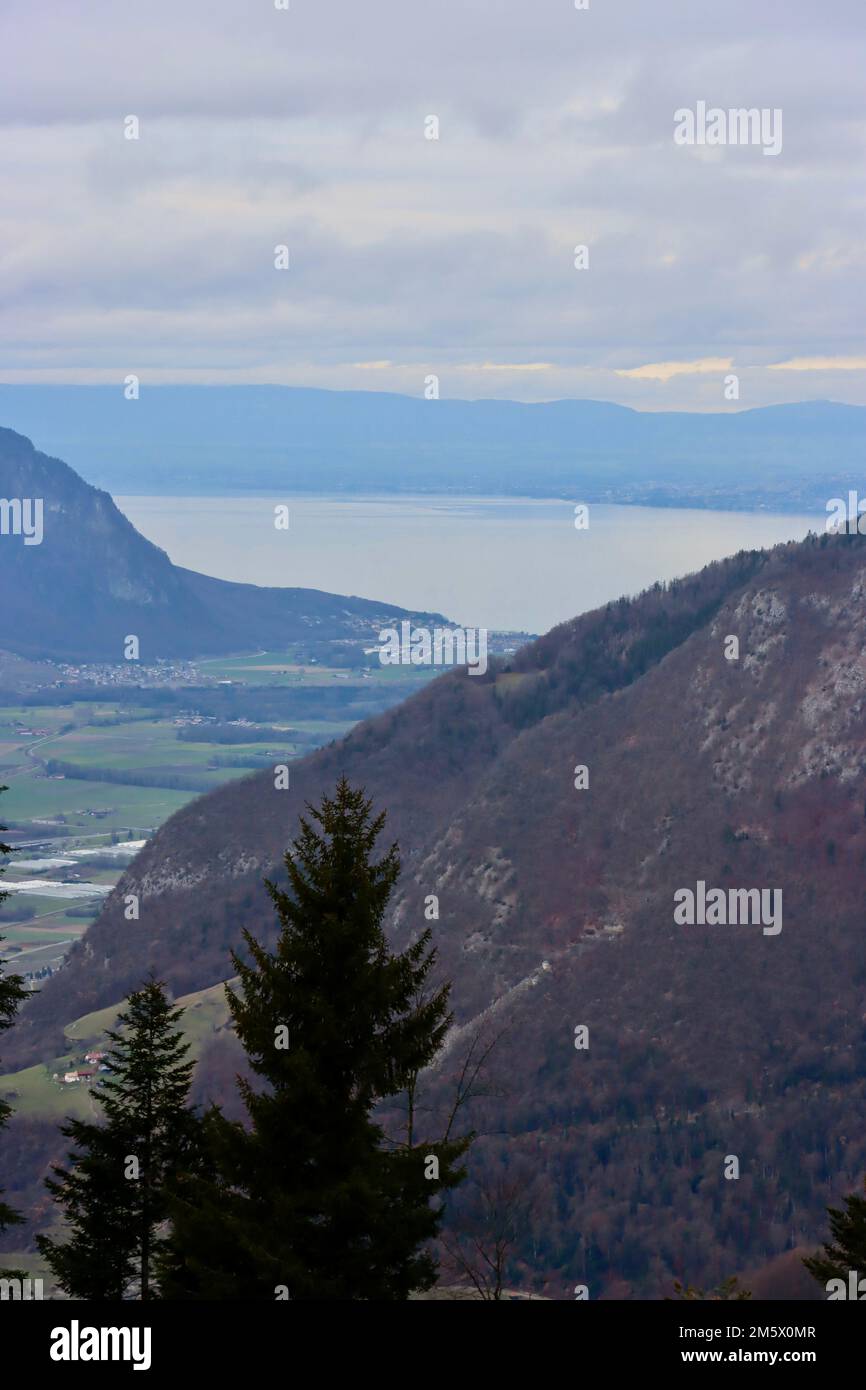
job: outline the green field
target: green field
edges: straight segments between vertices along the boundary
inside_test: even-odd
[[[114,1029],[122,1003],[86,1015],[73,1021],[63,1030],[70,1050],[62,1055],[18,1072],[0,1075],[0,1097],[11,1101],[17,1114],[61,1120],[68,1115],[91,1118],[96,1108],[88,1087],[84,1085],[67,1086],[53,1080],[53,1076],[82,1065],[84,1053],[104,1042],[106,1030]],[[217,985],[179,998],[175,1005],[185,1010],[180,1022],[182,1034],[190,1047],[190,1058],[198,1059],[206,1042],[230,1022],[224,984]]]
[[[145,838],[178,810],[204,791],[248,775],[266,759],[288,761],[303,750],[293,739],[278,732],[266,743],[193,742],[179,739],[176,708],[166,713],[146,705],[80,701],[61,706],[7,706],[0,708],[0,783],[9,785],[1,800],[2,820],[33,841],[45,837],[39,849],[22,852],[20,859],[49,858],[114,839]],[[50,965],[53,970],[100,909],[102,900],[86,894],[52,897],[24,893],[9,895],[3,905],[0,928],[17,971],[34,974]],[[7,884],[29,877],[56,879],[72,887],[76,879],[111,887],[123,871],[124,863],[84,864],[44,870],[17,870],[14,854],[7,865]],[[323,739],[340,735],[352,722],[304,721],[304,732]],[[168,785],[140,786],[99,778],[101,770],[108,774],[164,780]],[[90,774],[88,778],[49,774],[46,765],[49,759]],[[89,916],[66,917],[69,908],[92,908]],[[177,777],[193,780],[195,786],[170,786]],[[221,766],[225,762],[247,762],[250,766]]]
[[[22,893],[8,896],[3,904],[4,916],[0,921],[22,923],[26,928],[30,921],[45,916],[54,917],[57,913],[61,913],[74,906],[80,906],[80,898],[52,897],[33,894]],[[29,907],[33,909],[35,915],[33,919],[28,919],[25,912]],[[9,936],[9,929],[4,925],[2,929],[4,935]],[[10,916],[13,912],[17,913],[14,917]]]
[[[59,1123],[68,1116],[79,1118],[94,1118],[94,1107],[87,1087],[66,1087],[52,1081],[53,1072],[61,1072],[75,1063],[70,1058],[53,1060],[50,1065],[39,1064],[19,1072],[0,1076],[0,1095],[12,1104],[16,1114],[45,1119],[54,1119]]]
[[[186,1010],[180,1022],[184,1038],[190,1044],[192,1056],[199,1056],[204,1041],[228,1022],[229,1015],[224,982],[181,997],[175,1001],[175,1006]],[[122,1005],[113,1005],[78,1018],[64,1028],[64,1034],[71,1044],[82,1044],[85,1051],[102,1040],[107,1030],[114,1028]]]
[[[255,655],[216,659],[200,662],[197,669],[210,678],[250,683],[308,687],[321,687],[342,684],[358,688],[387,684],[396,681],[423,683],[441,672],[435,669],[404,666],[382,666],[374,658],[370,667],[360,668],[330,667],[324,664],[300,661],[292,652],[263,652]]]
[[[175,725],[163,721],[147,720],[101,728],[84,727],[68,734],[53,745],[51,756],[84,768],[103,767],[115,770],[136,770],[146,772],[164,772],[169,775],[205,771],[216,756],[252,754],[262,756],[270,746],[261,743],[237,744],[200,743],[180,741]],[[274,750],[285,754],[295,750],[290,739],[274,741]]]
[[[1,803],[6,821],[31,824],[38,835],[40,822],[62,820],[70,833],[95,834],[102,830],[153,830],[200,792],[249,774],[264,758],[292,759],[349,731],[357,720],[334,708],[323,718],[292,718],[291,693],[287,690],[283,717],[267,727],[278,729],[280,724],[305,736],[303,744],[276,732],[268,742],[196,742],[179,739],[175,711],[165,716],[145,704],[132,706],[76,701],[64,706],[8,706],[0,708],[0,778],[10,786]],[[421,683],[429,673],[378,667],[368,674],[320,666],[292,670],[292,654],[270,653],[200,663],[204,678],[224,678],[256,686],[282,682],[302,687],[344,689],[347,699],[360,697],[374,705],[394,681]],[[100,771],[165,780],[165,785],[145,786],[46,774],[46,763],[52,760],[92,774]],[[170,782],[178,777],[195,780],[196,787],[173,787]],[[250,766],[225,766],[226,761],[245,762]]]
[[[324,646],[320,662],[312,662],[310,649],[264,653],[198,663],[202,685],[170,685],[107,694],[91,701],[72,696],[65,704],[0,705],[0,785],[9,785],[0,802],[0,820],[12,828],[9,837],[37,843],[22,859],[47,859],[111,840],[146,839],[187,802],[209,790],[246,776],[269,763],[289,761],[347,733],[361,716],[383,710],[436,673],[418,668],[328,666]],[[61,898],[16,893],[5,900],[0,923],[20,973],[34,975],[48,965],[55,969],[68,945],[55,952],[54,941],[78,939],[101,908],[101,900],[85,893]],[[124,862],[17,871],[15,855],[7,865],[7,884],[25,877],[49,878],[72,888],[76,880],[112,887],[123,873]],[[267,730],[266,741],[247,740],[245,718],[252,730]],[[69,908],[92,908],[88,916],[67,918]],[[201,741],[178,735],[191,728],[206,735]],[[240,742],[225,741],[229,723]],[[218,687],[216,680],[230,681],[230,687]]]
[[[4,938],[4,956],[10,956],[10,947],[30,944],[37,945],[55,942],[60,938],[78,934],[86,924],[85,919],[67,919],[62,916],[56,917],[52,915],[48,925],[38,924],[35,918],[33,923],[13,924],[0,923],[0,934]]]
[[[195,795],[250,773],[267,758],[290,759],[308,751],[310,745],[276,733],[268,742],[199,742],[180,739],[175,710],[164,716],[145,705],[126,706],[78,701],[62,707],[0,707],[0,777],[10,785],[2,800],[5,819],[14,823],[64,820],[71,831],[154,829]],[[281,723],[323,743],[353,727],[353,718],[292,720],[290,708]],[[99,771],[164,780],[164,784],[142,786],[63,775],[47,775],[46,763],[53,761],[92,774]],[[279,652],[203,665],[202,674],[209,676],[217,669],[233,669],[247,665],[246,679],[261,685],[270,674],[258,669],[280,659]],[[309,681],[320,686],[339,674],[320,667]],[[195,788],[170,785],[177,777],[195,780]],[[353,672],[348,687],[356,690],[363,677]],[[248,766],[225,766],[230,761]]]
[[[9,790],[2,795],[4,822],[54,821],[62,814],[68,827],[86,831],[154,828],[189,801],[195,793],[167,789],[31,777],[20,780],[7,776]]]

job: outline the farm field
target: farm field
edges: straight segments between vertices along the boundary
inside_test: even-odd
[[[347,682],[357,686],[378,686],[410,681],[415,685],[424,683],[441,672],[433,668],[416,668],[405,666],[383,666],[374,657],[368,658],[371,664],[362,669],[327,665],[318,661],[302,661],[295,653],[263,652],[252,656],[248,655],[204,661],[197,666],[201,674],[217,680],[236,680],[248,682],[255,678],[256,683],[292,685],[311,688],[330,686],[337,682]]]
[[[227,751],[225,747],[208,743],[189,743],[178,740],[176,727],[164,721],[148,720],[102,728],[88,726],[72,731],[59,740],[54,740],[54,746],[63,749],[51,755],[82,767],[102,767],[114,770],[164,771],[168,775],[194,770],[206,770],[213,764],[214,758]],[[261,755],[267,747],[261,743],[231,744],[232,755]],[[280,752],[293,751],[291,739],[274,742],[274,750]]]
[[[153,829],[186,803],[194,793],[166,789],[60,779],[36,776],[29,769],[27,775],[16,779],[13,768],[0,767],[0,773],[9,788],[3,795],[4,824],[10,824],[36,839],[45,832],[46,825],[59,825],[73,835],[77,832],[85,839],[101,839],[106,831]]]
[[[198,663],[194,671],[201,685],[178,681],[169,673],[161,685],[105,685],[130,674],[105,668],[77,668],[78,686],[68,691],[44,686],[44,695],[0,704],[0,785],[7,785],[0,804],[6,839],[18,852],[7,861],[3,882],[12,891],[0,907],[0,931],[11,966],[33,986],[62,965],[67,950],[99,912],[103,892],[114,885],[136,850],[124,851],[125,844],[139,845],[191,799],[259,768],[290,761],[348,732],[359,719],[382,711],[431,678],[430,669],[330,665],[324,647],[315,661],[308,652],[274,651]],[[115,845],[117,860],[96,860],[82,853]],[[366,661],[361,652],[341,649],[339,660]]]

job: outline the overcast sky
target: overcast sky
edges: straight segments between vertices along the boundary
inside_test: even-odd
[[[146,381],[275,382],[423,394],[425,375],[437,373],[442,396],[518,398],[595,397],[652,409],[723,409],[821,397],[866,404],[866,186],[864,182],[866,31],[864,0],[591,0],[586,11],[567,0],[292,0],[287,13],[270,0],[2,1],[0,12],[0,381],[120,381],[131,371]],[[781,109],[783,142],[777,157],[754,145],[677,145],[673,113],[702,101],[710,107]],[[725,403],[723,382],[730,372],[740,377],[740,402]],[[275,246],[289,247],[289,270],[275,269]],[[589,247],[589,268],[575,269],[575,246]],[[424,138],[429,116],[439,119],[439,140]],[[139,139],[124,137],[128,116],[138,117]]]

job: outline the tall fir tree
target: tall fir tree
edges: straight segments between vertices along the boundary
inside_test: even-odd
[[[803,1260],[804,1265],[818,1282],[826,1287],[830,1280],[842,1280],[847,1290],[849,1277],[852,1272],[859,1277],[866,1277],[866,1195],[860,1196],[855,1193],[844,1198],[844,1210],[828,1208],[832,1239],[823,1246],[823,1251]],[[866,1194],[866,1181],[864,1181],[864,1194]]]
[[[300,819],[300,833],[285,857],[289,891],[266,882],[281,925],[274,953],[245,931],[249,960],[232,955],[241,987],[227,990],[232,1016],[256,1080],[239,1082],[249,1125],[228,1122],[215,1108],[205,1119],[216,1177],[185,1179],[178,1184],[165,1282],[166,1296],[182,1298],[402,1299],[433,1284],[437,1266],[427,1247],[441,1223],[441,1194],[464,1179],[460,1161],[471,1140],[389,1144],[375,1114],[381,1102],[402,1092],[438,1052],[451,1021],[448,986],[433,988],[429,982],[436,958],[428,928],[402,955],[390,952],[383,929],[384,915],[401,867],[396,844],[378,861],[373,854],[386,817],[373,815],[371,801],[342,778],[334,795]]]
[[[0,956],[0,1034],[12,1026],[19,1008],[26,998],[28,993],[23,978],[16,974],[6,972],[4,962]],[[3,1199],[3,1188],[0,1186],[0,1234],[14,1224],[19,1224],[22,1219]],[[11,1108],[8,1103],[0,1099],[0,1132],[8,1124]],[[12,852],[10,846],[0,842],[0,855],[6,855]],[[0,890],[0,903],[10,895]],[[0,864],[0,875],[5,871],[5,866]],[[0,786],[0,793],[8,789],[4,786]],[[6,830],[6,826],[0,826],[0,833]],[[4,938],[0,936],[0,947]]]
[[[72,1235],[65,1242],[38,1236],[38,1246],[68,1296],[87,1300],[159,1297],[154,1280],[156,1264],[166,1238],[167,1184],[177,1170],[195,1171],[198,1160],[200,1123],[186,1105],[194,1062],[186,1059],[189,1049],[177,1026],[184,1010],[170,1006],[163,984],[153,978],[129,996],[115,1031],[108,1032],[107,1076],[93,1092],[104,1113],[103,1125],[71,1119],[61,1129],[74,1145],[67,1169],[55,1167],[46,1185],[63,1212]]]

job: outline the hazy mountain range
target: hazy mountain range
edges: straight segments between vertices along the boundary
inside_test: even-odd
[[[826,535],[766,552],[751,552],[566,623],[477,678],[454,670],[400,706],[292,765],[290,790],[276,790],[269,772],[230,784],[175,814],[143,849],[60,974],[46,983],[4,1045],[4,1066],[21,1066],[58,1052],[66,1020],[120,999],[152,967],[179,995],[226,978],[228,953],[246,927],[272,942],[275,922],[261,879],[282,876],[280,860],[303,808],[344,773],[388,811],[388,834],[400,842],[404,868],[391,924],[393,939],[403,944],[426,925],[425,904],[435,894],[440,915],[431,923],[461,1025],[509,1026],[496,1051],[504,1086],[488,1104],[478,1162],[526,1163],[534,1209],[532,1245],[520,1251],[526,1270],[543,1270],[554,1296],[582,1277],[596,1295],[658,1295],[684,1274],[702,1285],[818,1241],[828,1205],[857,1184],[866,1164],[866,1029],[863,924],[866,853],[866,541]],[[700,886],[781,894],[779,926],[679,924],[674,917],[676,894]],[[124,920],[124,894],[140,896],[140,922]],[[738,1158],[739,1180],[724,1177],[730,1155]],[[579,1027],[588,1028],[588,1048],[574,1047]]]
[[[441,399],[425,400],[422,380],[416,397],[374,392],[344,392],[269,386],[153,386],[142,380],[138,399],[126,399],[123,386],[0,386],[0,419],[32,438],[40,449],[57,453],[105,490],[130,494],[230,494],[244,491],[421,492],[573,497],[577,500],[787,510],[823,509],[827,499],[861,480],[866,447],[866,408],[820,401],[741,410],[735,403],[715,413],[639,412],[621,405],[589,400],[561,400],[543,404],[448,399],[444,380]]]
[[[300,588],[268,588],[219,580],[173,565],[166,553],[141,536],[115,505],[110,496],[85,482],[66,464],[35,450],[30,440],[8,429],[0,429],[0,498],[26,504],[41,503],[38,539],[35,531],[36,511],[24,506],[21,534],[14,534],[15,512],[4,512],[0,537],[0,592],[12,598],[0,605],[0,649],[22,656],[69,661],[123,661],[126,636],[138,636],[141,662],[287,646],[294,641],[375,640],[380,628],[413,616],[426,623],[445,621],[437,614],[415,614],[391,604]],[[263,510],[263,525],[274,525],[274,515]],[[33,542],[28,545],[25,532],[29,516]]]

